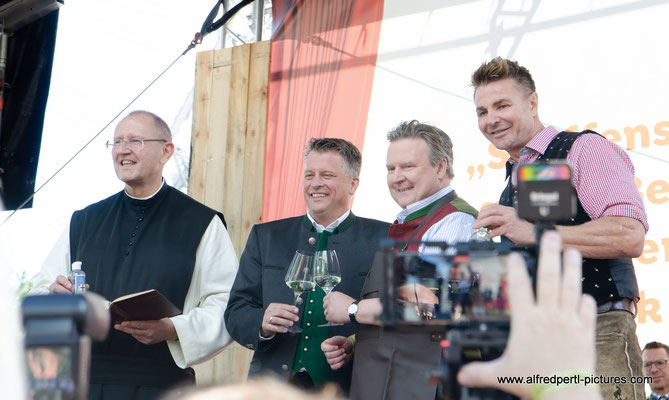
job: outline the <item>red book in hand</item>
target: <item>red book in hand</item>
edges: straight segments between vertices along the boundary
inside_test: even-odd
[[[181,310],[155,289],[145,291],[131,294],[119,297],[110,303],[109,310],[111,315],[112,323],[117,324],[126,321],[134,321],[157,320],[167,317],[172,317],[181,314]]]

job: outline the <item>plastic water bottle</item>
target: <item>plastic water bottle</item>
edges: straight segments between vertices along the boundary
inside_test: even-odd
[[[82,263],[81,261],[75,261],[72,265],[72,269],[69,275],[68,274],[68,279],[73,286],[73,294],[82,294],[86,293],[86,276],[85,272],[81,269]]]

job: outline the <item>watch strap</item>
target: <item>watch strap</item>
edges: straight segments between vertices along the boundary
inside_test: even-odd
[[[349,310],[349,318],[352,323],[357,323],[356,316],[356,314],[358,310],[358,309],[356,306],[356,311],[355,313],[351,313]],[[349,307],[350,309],[351,305],[355,305],[357,306],[358,302],[358,300],[356,300],[350,304]]]

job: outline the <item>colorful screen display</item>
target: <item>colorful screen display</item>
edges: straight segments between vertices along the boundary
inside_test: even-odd
[[[546,164],[542,165],[522,165],[518,167],[518,181],[540,181],[563,180],[569,180],[571,175],[570,167],[566,164]]]

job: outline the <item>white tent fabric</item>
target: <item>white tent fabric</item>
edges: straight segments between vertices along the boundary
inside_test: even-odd
[[[669,75],[665,74],[669,53],[665,51],[664,18],[669,12],[669,1],[566,2],[560,1],[463,1],[459,2],[386,0],[364,148],[361,181],[354,204],[355,214],[389,220],[400,210],[387,193],[385,164],[386,132],[403,120],[415,119],[436,124],[450,135],[454,142],[455,190],[476,208],[497,201],[504,186],[504,153],[494,149],[478,130],[470,82],[471,73],[484,61],[499,56],[516,60],[530,70],[536,83],[539,97],[539,115],[544,123],[564,129],[593,129],[627,149],[636,169],[637,184],[644,200],[650,224],[643,256],[634,261],[642,298],[639,304],[638,333],[641,345],[653,340],[667,341],[665,323],[669,294],[665,286],[669,279],[669,227],[666,223],[669,186],[667,176],[669,140]]]
[[[669,143],[669,76],[666,72],[669,56],[666,50],[665,18],[669,13],[669,0],[630,0],[566,2],[557,0],[531,1],[490,0],[446,2],[438,0],[386,0],[363,156],[365,160],[353,212],[389,221],[399,209],[387,194],[385,175],[385,133],[402,120],[415,119],[435,123],[452,136],[455,147],[455,189],[476,207],[496,201],[504,181],[503,155],[493,149],[478,130],[468,78],[481,62],[498,55],[515,59],[530,69],[537,83],[542,121],[562,128],[595,129],[627,149],[635,165],[639,189],[644,198],[650,224],[643,256],[634,261],[641,290],[638,336],[642,344],[652,340],[666,340],[665,320],[669,299],[666,283],[669,279],[669,225],[665,224],[669,191],[666,154]],[[213,1],[146,0],[139,1],[68,0],[61,9],[52,80],[36,186],[40,185],[186,47],[212,7]],[[0,264],[15,274],[33,275],[74,211],[122,189],[103,144],[113,135],[113,124],[95,142],[36,196],[33,209],[22,211],[0,227]],[[178,132],[191,130],[187,99],[193,88],[195,52],[189,53],[130,109],[149,109],[177,127],[177,145],[187,147],[190,139]],[[217,38],[211,34],[196,51],[214,48]],[[0,220],[4,220],[9,212],[1,212]]]

